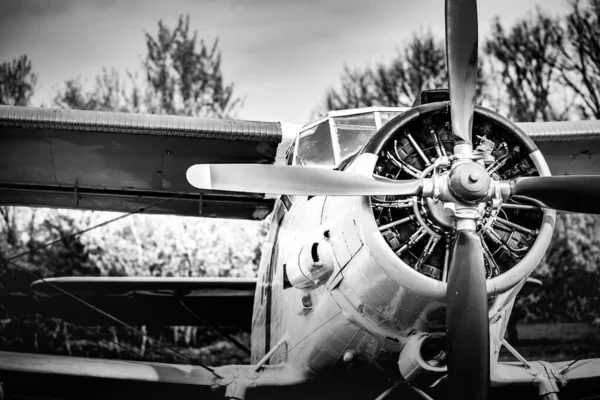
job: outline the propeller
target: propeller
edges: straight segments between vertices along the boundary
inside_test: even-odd
[[[451,109],[451,120],[453,133],[458,138],[458,144],[467,144],[472,146],[472,135],[473,113],[475,101],[478,54],[478,29],[476,0],[446,0],[446,49]]]
[[[449,352],[448,357],[448,373],[450,384],[452,388],[452,398],[465,399],[486,399],[489,385],[490,368],[489,335],[486,283],[482,243],[479,237],[473,230],[459,230],[454,245],[452,258],[449,270],[447,293],[446,326]]]
[[[190,167],[187,171],[187,179],[192,186],[201,189],[243,192],[277,194],[314,196],[401,195],[416,195],[422,192],[423,181],[419,179],[402,181],[376,177],[369,178],[356,173],[325,169],[298,166],[255,164],[198,164]]]
[[[448,374],[453,398],[468,399],[487,399],[490,375],[489,333],[485,268],[481,240],[473,230],[458,229],[449,272],[446,300],[447,308],[446,320],[447,340],[449,352],[448,363]],[[472,132],[476,85],[478,54],[478,29],[476,0],[446,0],[446,51],[450,94],[452,130],[456,138],[455,154],[463,152],[462,146],[469,146],[468,154],[472,151]]]
[[[517,178],[509,181],[510,187],[510,198],[524,202],[531,203],[544,207],[557,209],[572,212],[600,214],[600,176],[572,175],[574,176],[560,176],[526,177]]]

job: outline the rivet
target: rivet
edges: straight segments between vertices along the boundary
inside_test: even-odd
[[[353,351],[346,351],[343,356],[343,361],[347,363],[352,361],[353,360],[355,356],[355,352]]]

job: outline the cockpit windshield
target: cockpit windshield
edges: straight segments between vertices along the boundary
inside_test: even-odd
[[[336,129],[337,137],[340,148],[340,156],[342,160],[353,154],[363,147],[374,133],[377,131],[377,127],[374,113],[368,113],[366,114],[356,115],[334,118],[334,122]]]
[[[383,124],[395,116],[403,112],[404,108],[371,107],[362,109],[338,111],[332,111],[323,118],[305,127],[299,134],[295,142],[294,165],[333,167],[340,165],[340,163],[360,150]]]
[[[334,154],[332,145],[330,127],[326,120],[325,122],[317,125],[305,131],[300,133],[298,141],[298,148],[296,158],[296,165],[307,166],[313,166],[317,165],[334,166]]]

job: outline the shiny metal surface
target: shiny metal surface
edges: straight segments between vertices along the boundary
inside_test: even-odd
[[[549,122],[521,123],[515,124],[520,128],[534,141],[544,156],[553,175],[575,175],[600,174],[600,121],[594,120],[587,121],[571,121]]]
[[[51,356],[39,354],[15,353],[1,351],[0,355],[1,369],[5,371],[22,372],[52,375],[63,375],[79,377],[154,382],[160,382],[193,385],[210,385],[213,375],[201,368],[188,365],[182,365],[101,359],[77,357]]]
[[[450,95],[452,131],[460,141],[468,144],[472,144],[473,111],[475,102],[478,52],[478,33],[477,4],[476,0],[447,0],[445,17],[446,41],[446,52]]]
[[[378,194],[413,195],[421,193],[423,185],[422,180],[413,180],[401,181],[385,179],[378,179],[355,173],[316,167],[291,166],[243,164],[197,164],[190,167],[187,171],[186,176],[191,185],[201,190],[210,190],[288,195],[317,196],[352,196]]]

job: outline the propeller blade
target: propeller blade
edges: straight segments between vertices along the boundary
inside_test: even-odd
[[[451,119],[453,132],[457,138],[458,144],[472,144],[472,135],[473,113],[475,101],[478,54],[478,35],[477,4],[476,0],[446,0],[446,49],[451,109]]]
[[[486,399],[489,386],[490,369],[488,313],[485,270],[482,245],[479,236],[473,231],[459,230],[454,245],[448,280],[447,297],[446,325],[448,346],[448,375],[450,384],[452,388],[452,398],[463,399]]]
[[[192,186],[200,189],[256,193],[319,196],[326,196],[339,195],[344,196],[367,195],[416,195],[422,192],[423,181],[421,179],[401,181],[381,178],[369,178],[356,173],[310,167],[257,164],[198,164],[190,167],[187,171],[187,179]]]
[[[559,176],[527,177],[517,178],[510,181],[510,197],[515,199],[545,207],[571,212],[600,214],[600,175],[572,175],[570,176]]]

